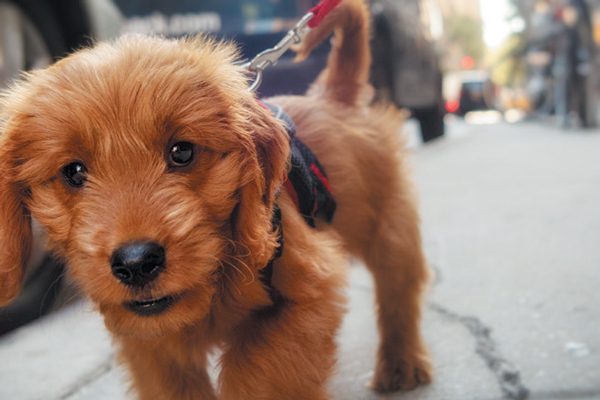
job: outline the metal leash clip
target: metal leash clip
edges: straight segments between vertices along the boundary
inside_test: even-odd
[[[292,45],[300,43],[309,31],[308,25],[309,21],[313,18],[314,14],[312,11],[303,16],[301,20],[273,47],[263,51],[256,56],[249,62],[243,65],[246,69],[255,74],[254,81],[249,85],[249,90],[253,92],[256,91],[262,82],[263,75],[263,71],[270,66],[276,64],[278,60]]]

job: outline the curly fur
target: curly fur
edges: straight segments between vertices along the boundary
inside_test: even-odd
[[[360,0],[345,0],[297,50],[303,57],[333,30],[337,32],[328,65],[305,97],[280,97],[271,101],[283,106],[297,123],[297,134],[317,154],[329,176],[338,209],[332,225],[309,229],[285,192],[279,192],[286,175],[289,146],[283,126],[258,104],[250,92],[234,46],[204,38],[176,40],[131,36],[80,51],[46,69],[29,74],[2,97],[2,134],[0,145],[0,305],[17,296],[30,249],[32,216],[46,228],[50,250],[65,260],[74,279],[101,312],[141,399],[214,399],[283,399],[327,399],[326,382],[335,366],[335,336],[343,316],[347,254],[362,258],[374,275],[381,341],[373,386],[378,391],[409,389],[430,380],[430,366],[420,334],[420,300],[428,275],[421,247],[418,216],[405,170],[398,130],[402,115],[389,106],[369,106],[372,91],[367,82],[369,65],[368,18],[365,5]],[[121,243],[141,239],[155,240],[166,248],[168,264],[156,282],[134,292],[112,276],[108,259]],[[274,264],[273,285],[286,301],[274,307],[258,275],[273,255],[278,240],[270,222],[275,202],[282,209],[285,244],[283,255]],[[179,172],[167,169],[165,151],[172,142],[183,140],[193,142],[199,150],[193,164]],[[141,318],[122,306],[128,301],[174,295],[179,300],[163,314]],[[86,163],[89,173],[84,189],[72,189],[61,176],[61,168],[76,159]],[[218,345],[223,350],[218,388],[214,390],[206,371],[206,353]]]

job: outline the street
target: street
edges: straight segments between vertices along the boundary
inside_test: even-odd
[[[600,400],[600,131],[560,131],[547,122],[522,122],[514,124],[482,118],[487,124],[469,124],[457,119],[450,120],[448,137],[426,146],[419,145],[412,132],[410,144],[411,164],[420,199],[425,249],[434,274],[424,309],[423,329],[434,365],[434,384],[409,392],[380,397],[366,387],[372,375],[377,338],[370,274],[359,264],[351,265],[350,309],[341,332],[338,371],[330,385],[334,400],[371,399],[436,400],[549,399]],[[100,318],[87,303],[78,302],[0,339],[0,399],[23,400],[128,400],[125,372],[117,365],[109,337]],[[410,122],[409,131],[414,131],[414,124]]]

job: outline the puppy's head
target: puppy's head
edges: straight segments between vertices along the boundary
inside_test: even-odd
[[[236,48],[204,39],[177,41],[140,37],[126,37],[113,44],[104,44],[76,53],[47,69],[30,75],[3,97],[3,132],[0,145],[0,304],[17,295],[31,240],[30,217],[35,217],[47,230],[52,250],[65,259],[75,280],[98,306],[111,330],[121,334],[154,335],[172,331],[201,320],[208,312],[220,282],[221,273],[237,262],[255,271],[267,263],[276,244],[271,231],[271,213],[275,194],[284,177],[289,148],[285,131],[249,93],[242,69],[235,65]]]

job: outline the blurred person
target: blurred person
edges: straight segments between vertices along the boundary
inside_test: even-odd
[[[586,78],[589,73],[589,64],[591,57],[582,34],[581,24],[585,24],[585,20],[590,14],[586,14],[587,8],[583,0],[567,0],[561,3],[556,10],[555,16],[560,28],[555,38],[555,51],[552,71],[554,78],[554,85],[555,111],[558,125],[564,128],[570,127],[573,113],[582,125],[587,125],[585,97],[585,84]]]
[[[541,114],[548,115],[552,113],[554,107],[553,80],[552,68],[554,47],[553,49],[554,37],[560,28],[554,16],[554,11],[553,4],[548,0],[538,0],[534,6],[531,18],[531,25],[527,48],[527,63],[529,67],[529,74],[527,86],[527,91],[534,107]]]

